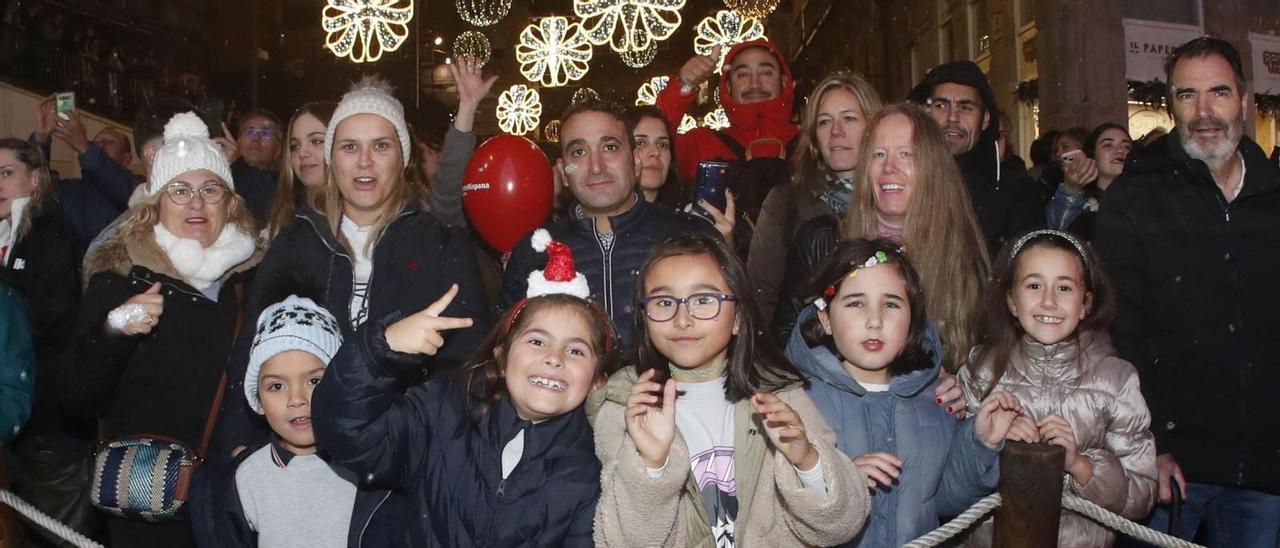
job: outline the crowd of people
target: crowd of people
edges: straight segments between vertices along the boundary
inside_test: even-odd
[[[467,57],[449,65],[458,93],[457,112],[441,145],[424,143],[387,84],[367,77],[339,99],[303,103],[286,123],[267,110],[244,113],[236,128],[208,126],[183,99],[155,99],[141,111],[131,136],[109,128],[90,139],[78,118],[42,104],[32,136],[0,140],[0,341],[0,427],[14,492],[61,522],[115,546],[897,546],[919,537],[996,489],[1007,442],[1061,446],[1069,491],[1127,518],[1167,531],[1175,491],[1183,500],[1177,536],[1218,546],[1275,548],[1280,540],[1280,416],[1265,409],[1280,368],[1267,343],[1280,291],[1268,278],[1280,268],[1280,170],[1243,131],[1248,96],[1239,54],[1226,42],[1205,36],[1177,47],[1166,64],[1172,131],[1138,147],[1120,122],[1045,134],[1029,168],[1010,154],[994,91],[977,64],[956,61],[933,68],[902,102],[885,101],[861,76],[837,71],[820,80],[792,123],[795,83],[781,50],[762,39],[687,61],[652,107],[630,110],[596,99],[575,103],[563,114],[554,188],[566,205],[504,255],[474,238],[463,205],[463,173],[476,143],[475,112],[496,79]],[[729,130],[672,130],[717,68]],[[1111,546],[1119,541],[1110,529],[1064,509],[1058,535],[1062,546]],[[723,209],[691,193],[700,162],[731,164]],[[77,151],[83,178],[51,183],[46,160],[54,138]],[[963,534],[964,545],[991,545],[989,521]],[[48,532],[28,524],[25,540],[36,546],[59,544]],[[147,169],[141,182],[126,170],[135,154]]]

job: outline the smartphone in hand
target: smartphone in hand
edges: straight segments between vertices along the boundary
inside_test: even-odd
[[[61,118],[65,120],[69,120],[69,113],[76,110],[75,97],[74,92],[60,92],[55,94],[55,113]]]
[[[730,163],[716,161],[703,161],[698,163],[695,180],[692,212],[713,221],[711,216],[698,204],[701,199],[723,212],[726,207],[727,175]]]

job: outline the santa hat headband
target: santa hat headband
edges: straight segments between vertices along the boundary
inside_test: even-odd
[[[544,252],[549,256],[544,270],[535,270],[529,274],[526,297],[515,305],[508,319],[506,328],[508,332],[530,298],[559,294],[571,295],[587,301],[594,308],[599,311],[598,307],[589,299],[590,295],[589,285],[585,277],[577,271],[571,249],[564,243],[552,239],[548,231],[540,228],[532,234],[530,244],[535,251]],[[606,328],[605,351],[609,351],[611,343],[608,331]]]

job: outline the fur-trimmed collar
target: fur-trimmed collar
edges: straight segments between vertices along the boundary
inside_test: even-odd
[[[159,274],[178,280],[185,280],[164,251],[156,242],[153,225],[133,226],[127,231],[118,232],[106,240],[87,258],[83,284],[87,285],[92,276],[100,272],[113,272],[122,276],[128,276],[133,266],[140,266]],[[219,279],[225,282],[231,275],[251,269],[260,262],[265,250],[264,244],[259,236],[253,235],[255,246],[254,252],[248,259],[230,268]]]

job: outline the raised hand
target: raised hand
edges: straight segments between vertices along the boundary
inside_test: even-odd
[[[1013,422],[1022,412],[1022,406],[1016,397],[1007,392],[997,391],[989,395],[982,403],[977,412],[974,425],[976,433],[980,441],[989,448],[995,448],[1004,440]]]
[[[50,139],[56,126],[55,102],[53,96],[39,103],[37,111],[35,133],[38,142],[43,143],[47,143]]]
[[[1064,183],[1071,192],[1078,192],[1098,177],[1098,171],[1096,161],[1086,156],[1082,151],[1077,150],[1067,153],[1073,160],[1063,162],[1065,179]]]
[[[421,311],[397,321],[386,329],[385,336],[389,347],[396,352],[434,356],[445,343],[441,331],[470,327],[473,323],[471,318],[439,317],[459,292],[457,284],[453,284],[448,291],[437,300]]]
[[[721,55],[722,46],[716,45],[708,55],[696,55],[690,58],[681,68],[679,72],[679,77],[683,85],[688,88],[696,87],[708,80],[715,71]]]
[[[159,319],[163,313],[164,305],[164,296],[160,294],[162,283],[156,282],[143,293],[135,295],[126,301],[112,313],[124,310],[126,322],[119,328],[118,332],[125,335],[132,336],[147,334],[158,324]],[[135,306],[141,307],[143,314],[137,314]],[[132,314],[126,307],[134,308]]]
[[[732,248],[734,245],[734,230],[736,222],[736,213],[735,198],[733,192],[726,189],[726,207],[724,213],[713,205],[705,200],[700,199],[698,205],[704,209],[712,218],[715,228],[722,234],[728,247]]]
[[[765,432],[775,448],[783,454],[792,465],[801,470],[811,470],[817,463],[819,455],[808,439],[802,419],[790,406],[775,395],[766,393],[758,393],[751,397],[752,408],[760,415]]]
[[[474,109],[487,95],[498,78],[496,74],[487,78],[483,76],[481,63],[468,56],[461,56],[454,59],[454,62],[447,65],[449,71],[455,82],[459,99],[459,107],[468,106]]]
[[[882,452],[863,454],[851,460],[855,466],[864,474],[869,488],[873,490],[878,487],[889,488],[900,476],[902,465],[902,461],[893,454]]]
[[[79,113],[75,111],[71,111],[65,120],[63,119],[55,118],[55,127],[53,131],[54,135],[64,142],[78,154],[82,153],[89,148],[90,142],[87,135],[87,131],[82,122]]]
[[[652,381],[656,371],[650,370],[640,375],[628,396],[625,417],[626,430],[647,467],[656,469],[663,467],[666,462],[675,433],[676,385],[674,379],[668,379],[664,385]],[[662,397],[658,396],[655,392],[662,392]]]
[[[229,163],[234,163],[239,157],[238,143],[236,138],[229,129],[229,128],[224,120],[221,124],[224,136],[212,138],[222,149]]]

